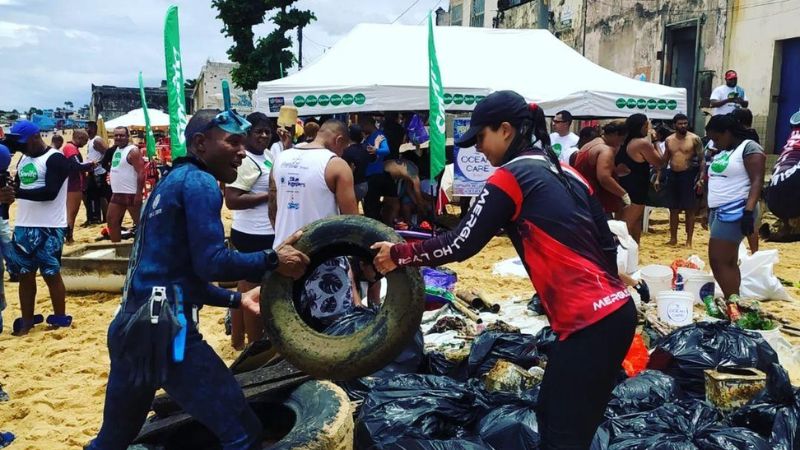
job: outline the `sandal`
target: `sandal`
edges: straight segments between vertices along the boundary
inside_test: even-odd
[[[31,330],[34,326],[43,322],[45,318],[40,314],[36,314],[31,322],[27,322],[21,317],[14,320],[12,327],[12,335],[18,336],[19,335],[24,334]]]
[[[49,315],[46,320],[47,324],[57,328],[70,327],[72,322],[72,316],[68,315]]]

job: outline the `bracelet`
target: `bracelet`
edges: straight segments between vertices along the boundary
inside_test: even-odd
[[[626,192],[622,197],[622,199],[624,206],[628,206],[631,205],[631,200],[629,194]]]

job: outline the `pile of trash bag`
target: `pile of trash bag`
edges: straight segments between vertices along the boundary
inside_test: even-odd
[[[777,354],[769,344],[757,333],[746,331],[732,325],[728,322],[700,322],[681,328],[666,336],[656,346],[650,357],[648,368],[661,371],[673,377],[688,397],[698,399],[705,398],[704,370],[720,367],[751,367],[768,372],[773,363],[778,363]]]
[[[645,370],[637,376],[627,379],[615,387],[613,391],[605,413],[605,418],[612,418],[629,414],[651,411],[665,404],[680,400],[683,395],[676,381],[671,377],[661,372],[652,370]]]
[[[534,409],[538,395],[538,388],[520,394],[487,392],[476,379],[465,383],[441,376],[409,374],[401,375],[380,381],[366,397],[356,421],[355,446],[357,450],[408,449],[432,449],[451,450],[476,448],[499,450],[535,450],[539,444],[538,426]]]
[[[696,450],[767,450],[772,448],[769,442],[751,430],[739,427],[731,427],[718,410],[708,403],[695,400],[689,400],[666,404],[649,411],[620,416],[610,419],[598,429],[591,446],[591,450],[633,449]]]
[[[345,381],[338,383],[347,393],[351,400],[362,400],[378,379],[391,377],[398,374],[417,373],[422,365],[424,349],[424,343],[422,331],[418,330],[413,339],[392,362],[373,374],[359,379]],[[365,327],[377,314],[378,308],[355,308],[354,310],[338,319],[324,330],[325,335],[341,336],[351,334]]]
[[[731,414],[730,420],[734,425],[746,427],[769,439],[773,448],[785,450],[800,450],[800,389],[793,388],[787,373],[781,366],[774,364],[768,374],[767,385],[760,393],[744,406]]]
[[[495,365],[498,360],[502,359],[515,364],[527,370],[537,364],[540,359],[538,351],[538,342],[535,336],[528,334],[518,333],[484,332],[479,335],[472,344],[467,362],[467,378],[479,377],[489,372]]]

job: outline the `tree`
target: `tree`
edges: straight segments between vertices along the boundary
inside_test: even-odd
[[[29,119],[33,119],[32,118],[34,114],[39,114],[39,115],[43,114],[42,110],[34,107],[30,107],[27,113]]]
[[[12,112],[11,114],[7,116],[8,120],[12,121],[16,121],[19,117],[20,116],[16,113]]]
[[[74,103],[71,101],[66,101],[65,100],[64,105],[69,108],[73,108],[74,107]]]
[[[316,18],[313,12],[290,7],[297,0],[212,0],[212,4],[219,12],[217,17],[224,22],[223,33],[234,40],[234,44],[227,52],[231,60],[239,65],[231,71],[234,84],[247,91],[255,90],[259,81],[267,81],[283,77],[285,70],[293,66],[294,56],[291,50],[292,40],[287,35],[290,30],[303,28]],[[263,23],[268,12],[276,10],[270,19],[278,28],[265,37],[255,39],[253,28]]]

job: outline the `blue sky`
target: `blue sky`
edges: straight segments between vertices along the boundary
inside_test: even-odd
[[[164,77],[163,22],[166,9],[171,4],[179,5],[184,78],[195,78],[206,60],[227,61],[226,50],[233,43],[221,33],[222,26],[209,0],[162,1],[158,0],[0,0],[0,60],[3,68],[0,72],[0,109],[27,111],[29,107],[52,108],[63,105],[63,101],[72,101],[77,107],[89,102],[91,83],[98,85],[136,86],[138,72],[143,70],[146,86],[157,86]],[[363,22],[413,24],[422,23],[428,11],[441,6],[447,9],[448,0],[298,0],[296,7],[315,11],[318,20],[304,31],[304,63],[312,62],[357,24]],[[257,31],[257,35],[267,35],[272,27],[264,24]]]

